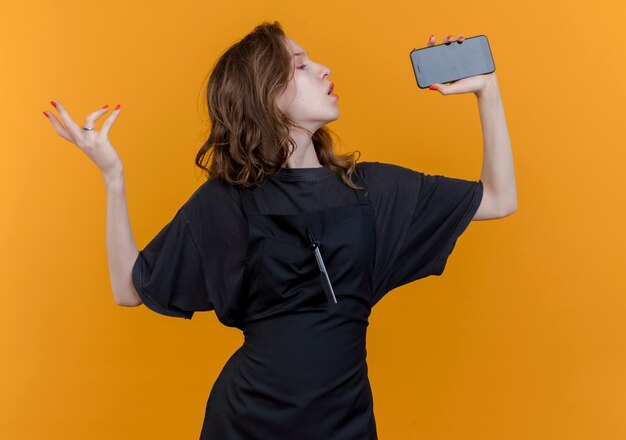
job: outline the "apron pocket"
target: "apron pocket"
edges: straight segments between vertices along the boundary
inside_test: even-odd
[[[265,237],[263,241],[263,247],[261,269],[262,301],[264,308],[279,309],[285,308],[290,310],[322,306],[326,306],[328,301],[320,283],[320,273],[312,249],[271,238]]]

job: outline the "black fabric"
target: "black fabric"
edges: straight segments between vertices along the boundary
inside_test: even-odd
[[[377,440],[377,434],[366,357],[366,333],[371,308],[372,276],[375,256],[376,232],[374,211],[365,188],[354,192],[352,203],[294,214],[260,214],[256,201],[257,190],[241,190],[242,201],[249,228],[246,280],[241,311],[244,343],[229,359],[215,382],[208,399],[200,440],[295,440]],[[321,277],[326,272],[330,282]]]
[[[133,267],[133,285],[148,308],[164,315],[190,319],[195,311],[215,310],[218,319],[225,325],[239,327],[240,321],[248,228],[237,189],[212,178],[200,186],[181,208],[171,221],[140,253]],[[397,165],[377,162],[360,162],[357,167],[363,173],[376,217],[376,251],[373,278],[373,305],[394,288],[430,275],[441,275],[458,238],[468,226],[482,199],[483,189],[482,182],[427,174]],[[337,175],[326,167],[314,168],[282,169],[275,175],[268,178],[255,194],[255,199],[263,214],[295,214],[340,206],[354,202],[354,192]]]
[[[137,290],[145,305],[155,311],[168,316],[191,318],[194,310],[213,310],[214,306],[211,300],[205,276],[208,275],[197,245],[191,235],[187,221],[184,216],[183,211],[179,210],[172,221],[163,228],[146,248],[142,250],[133,268],[133,279]]]

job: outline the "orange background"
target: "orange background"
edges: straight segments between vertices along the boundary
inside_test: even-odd
[[[0,218],[1,291],[0,438],[13,439],[197,439],[210,389],[225,362],[244,340],[239,330],[222,326],[213,312],[199,313],[191,321],[161,316],[144,307],[126,308],[115,305],[110,287],[105,244],[105,187],[96,166],[78,149],[57,135],[41,111],[55,111],[48,101],[58,99],[80,125],[87,114],[106,104],[123,106],[109,138],[124,161],[129,212],[137,245],[141,249],[170,219],[204,179],[193,160],[208,131],[203,88],[212,63],[229,46],[265,20],[279,20],[289,36],[332,71],[342,116],[329,126],[341,136],[339,151],[361,150],[361,160],[390,162],[432,174],[478,180],[482,161],[482,134],[475,95],[444,95],[417,87],[408,55],[413,47],[424,47],[429,35],[487,35],[493,52],[515,160],[519,208],[513,216],[498,220],[473,222],[459,240],[442,276],[426,278],[392,291],[373,309],[368,330],[368,362],[380,439],[626,439],[625,249],[625,100],[623,26],[626,16],[623,2],[480,1],[469,3],[399,2],[140,1],[2,2],[0,92],[2,96],[0,182],[3,212]]]

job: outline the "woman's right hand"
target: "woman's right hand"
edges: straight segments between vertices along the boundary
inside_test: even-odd
[[[57,133],[62,137],[75,145],[87,155],[97,166],[103,174],[105,178],[111,177],[122,172],[122,161],[108,139],[108,134],[111,127],[119,115],[119,104],[113,112],[104,122],[100,131],[92,130],[84,130],[74,122],[62,104],[56,100],[50,102],[58,111],[61,119],[65,125],[62,124],[52,112],[45,112]],[[108,111],[108,105],[88,115],[85,119],[85,127],[94,127],[96,120]]]

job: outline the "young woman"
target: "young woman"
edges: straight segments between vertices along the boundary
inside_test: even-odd
[[[210,392],[200,438],[225,440],[276,439],[315,439],[352,440],[377,438],[366,356],[366,331],[371,308],[391,289],[430,275],[441,275],[457,240],[472,220],[503,217],[516,211],[516,200],[511,151],[495,74],[482,75],[439,86],[440,94],[475,93],[478,99],[485,146],[481,180],[471,181],[423,173],[397,165],[375,162],[359,162],[352,154],[336,155],[327,124],[339,118],[338,99],[327,67],[315,61],[275,23],[261,24],[222,55],[213,68],[206,91],[212,132],[196,157],[196,164],[207,172],[207,181],[199,187],[164,228],[140,253],[133,240],[126,207],[122,162],[108,140],[108,132],[119,114],[119,105],[97,133],[94,122],[108,110],[103,108],[89,115],[81,129],[58,101],[53,101],[65,126],[51,114],[49,119],[59,134],[83,150],[102,170],[107,189],[107,247],[113,291],[117,304],[128,306],[144,305],[163,315],[191,319],[195,311],[214,311],[222,324],[242,329],[246,341],[228,360]]]

